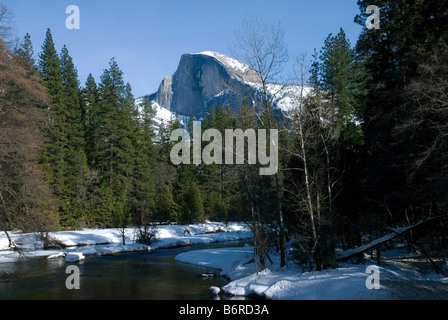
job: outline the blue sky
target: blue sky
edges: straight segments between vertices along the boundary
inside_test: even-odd
[[[356,43],[361,27],[353,22],[359,10],[355,0],[234,0],[226,1],[204,0],[77,0],[0,0],[14,11],[18,35],[22,38],[26,33],[30,33],[36,55],[40,52],[47,28],[51,28],[58,52],[66,44],[78,70],[82,86],[90,72],[98,80],[113,56],[125,74],[125,81],[130,83],[136,97],[155,92],[163,78],[174,73],[183,53],[196,53],[204,51],[215,51],[229,55],[235,32],[246,16],[252,18],[261,18],[268,23],[276,23],[281,22],[285,30],[290,57],[303,53],[311,57],[314,48],[320,49],[329,33],[337,33],[341,27],[345,30],[352,44]],[[68,16],[65,12],[68,5],[76,5],[80,8],[81,30],[67,30],[65,23]]]

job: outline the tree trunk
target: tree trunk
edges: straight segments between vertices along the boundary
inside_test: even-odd
[[[315,223],[314,212],[312,201],[311,187],[310,185],[308,165],[307,160],[305,147],[305,143],[303,135],[302,125],[300,124],[299,123],[299,127],[300,133],[299,131],[301,147],[304,168],[305,184],[307,196],[308,210],[310,217],[311,226],[312,232],[312,239],[313,247],[316,247],[317,239],[317,235]]]
[[[376,252],[377,264],[378,266],[381,265],[380,249],[380,246],[377,246],[376,248]]]
[[[299,121],[299,129],[300,143],[302,155],[302,159],[304,167],[304,173],[306,193],[307,201],[308,211],[310,218],[311,227],[312,235],[312,243],[314,254],[314,258],[317,270],[320,266],[318,250],[318,241],[316,228],[314,208],[313,205],[311,188],[310,181],[310,177],[308,165],[306,149],[304,137],[303,127],[300,118]]]
[[[367,244],[354,249],[349,250],[339,253],[337,261],[346,261],[352,257],[359,255],[367,251],[370,251],[395,238],[399,236],[403,236],[405,233],[410,232],[420,226],[431,222],[443,219],[448,218],[448,214],[440,216],[428,218],[427,220],[421,221],[414,225],[403,228],[396,229],[391,229],[391,233],[386,235],[381,238],[374,240]],[[411,238],[409,242],[411,245],[415,243]],[[376,254],[379,256],[379,253]]]
[[[265,258],[266,253],[265,248],[265,234],[263,231],[264,226],[261,221],[261,219],[258,202],[256,196],[255,184],[254,181],[251,168],[247,168],[252,181],[248,182],[242,173],[242,180],[247,194],[251,203],[252,228],[254,235],[254,259],[256,264],[256,258],[258,257],[260,265],[261,270],[266,269]]]
[[[277,196],[278,203],[279,223],[279,244],[280,248],[281,268],[282,268],[286,266],[286,253],[285,242],[286,244],[285,233],[284,222],[282,208],[281,197],[281,193],[279,180],[278,173],[275,176],[276,180]]]
[[[6,231],[4,231],[7,237],[9,245],[8,243],[8,247],[10,247],[10,249],[13,245],[12,240],[8,232],[9,231],[4,230]]]
[[[256,212],[258,220],[258,234],[259,238],[258,245],[258,254],[260,262],[260,267],[262,271],[266,269],[266,259],[265,261],[266,253],[266,235],[264,231],[264,227],[261,220],[261,217],[258,204],[257,206],[256,204]]]
[[[258,236],[258,232],[256,224],[256,217],[255,213],[254,204],[252,200],[251,202],[251,207],[252,225],[252,229],[254,237],[254,263],[256,263],[256,259],[258,255],[258,240],[259,242]]]

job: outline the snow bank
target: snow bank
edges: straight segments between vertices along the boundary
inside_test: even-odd
[[[85,259],[85,255],[84,257],[83,253],[77,252],[72,252],[74,253],[69,253],[65,258],[65,262],[69,262],[68,263],[72,262],[76,262],[81,261]]]
[[[222,288],[220,292],[225,295],[232,296],[241,296],[248,297],[253,296],[276,300],[382,300],[408,296],[437,297],[435,291],[430,295],[421,292],[422,286],[443,288],[438,297],[448,298],[448,288],[445,283],[448,279],[433,274],[421,275],[400,265],[390,262],[386,265],[378,267],[380,279],[380,289],[368,289],[367,282],[372,281],[369,277],[373,274],[367,271],[368,264],[364,265],[341,264],[337,269],[315,272],[303,272],[291,260],[286,268],[280,269],[277,256],[271,256],[274,262],[269,268],[261,272],[257,272],[254,263],[249,263],[253,255],[253,248],[246,247],[244,248],[224,248],[193,251],[183,253],[176,256],[177,261],[205,266],[222,270],[221,275],[230,278],[231,282]]]
[[[212,249],[196,250],[180,254],[175,257],[176,260],[180,262],[193,264],[221,270],[221,275],[230,279],[237,279],[251,274],[256,272],[254,263],[248,263],[253,257],[253,247],[242,247],[240,248],[226,248]]]
[[[233,281],[223,288],[223,292],[228,295],[245,296],[254,295],[268,299],[281,300],[343,300],[360,299],[361,297],[377,299],[383,297],[379,290],[369,291],[366,286],[366,281],[368,276],[365,272],[365,266],[360,265],[341,268],[327,271],[307,273],[301,273],[296,270],[294,271],[288,270],[273,272],[267,269],[262,272],[253,274],[247,277]]]
[[[221,291],[222,290],[218,287],[213,286],[209,288],[210,293],[212,296],[216,296],[220,294]]]
[[[117,229],[89,229],[78,231],[65,231],[52,233],[51,237],[60,242],[64,249],[56,250],[43,250],[43,244],[35,234],[29,234],[11,233],[10,238],[16,243],[19,248],[25,250],[21,256],[18,252],[10,251],[8,240],[4,232],[0,232],[0,263],[5,262],[13,262],[18,260],[23,257],[47,257],[56,258],[56,254],[62,257],[61,252],[70,253],[75,251],[87,255],[110,255],[122,252],[149,251],[158,249],[209,243],[230,241],[234,241],[251,238],[252,234],[249,228],[243,223],[218,223],[208,222],[204,224],[155,226],[154,228],[155,236],[153,243],[149,246],[136,243],[136,231],[133,227],[125,230],[125,240],[126,245],[122,245],[122,237]]]

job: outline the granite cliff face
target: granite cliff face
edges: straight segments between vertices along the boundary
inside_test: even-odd
[[[229,105],[231,109],[237,111],[245,96],[250,96],[254,94],[255,87],[254,86],[258,81],[257,75],[249,67],[234,59],[218,53],[212,52],[205,52],[198,54],[184,54],[181,58],[178,68],[174,75],[163,80],[157,92],[152,95],[152,100],[160,106],[169,110],[173,113],[177,112],[181,115],[188,116],[192,114],[196,117],[200,117],[210,110],[212,106],[216,107],[220,105]]]

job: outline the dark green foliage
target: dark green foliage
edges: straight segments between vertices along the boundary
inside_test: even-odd
[[[99,93],[97,85],[93,76],[89,73],[85,86],[82,90],[81,95],[81,102],[83,106],[83,115],[85,130],[85,149],[88,159],[89,166],[95,167],[95,160],[94,156],[96,147],[95,142],[97,141],[98,127],[100,119],[99,100]]]
[[[42,162],[50,168],[51,184],[59,202],[61,224],[65,226],[72,226],[86,219],[85,214],[87,207],[86,191],[89,172],[85,150],[83,114],[83,106],[81,101],[78,77],[76,69],[66,47],[64,46],[59,57],[56,52],[50,30],[48,29],[42,52],[39,56],[39,69],[51,100],[48,117],[47,143],[42,155]]]
[[[194,180],[190,185],[186,186],[186,188],[183,192],[183,201],[184,207],[183,216],[180,220],[190,223],[204,222],[204,208],[198,184]]]
[[[67,115],[65,126],[67,137],[66,157],[67,167],[66,179],[67,189],[66,199],[68,203],[65,214],[68,220],[64,225],[73,225],[77,222],[86,220],[87,201],[86,196],[88,184],[89,169],[87,163],[87,159],[85,151],[83,106],[81,102],[81,95],[78,78],[77,71],[70,56],[66,47],[64,46],[60,55],[64,102]]]
[[[307,266],[319,270],[333,267],[335,262],[334,252],[339,236],[343,239],[348,235],[347,230],[359,237],[359,229],[349,228],[347,224],[357,223],[356,218],[360,208],[355,201],[351,202],[351,196],[360,190],[360,182],[363,174],[358,166],[363,143],[361,128],[357,123],[356,104],[357,85],[360,71],[354,52],[342,28],[336,36],[330,34],[325,41],[319,56],[315,52],[310,70],[311,93],[302,101],[301,110],[295,116],[292,127],[294,134],[289,150],[292,156],[288,159],[290,168],[297,171],[290,171],[285,183],[287,190],[287,200],[296,220],[292,222],[297,238],[295,245],[297,258]],[[287,220],[291,223],[291,218]]]
[[[110,68],[104,71],[99,88],[100,102],[96,122],[95,147],[94,156],[96,167],[100,172],[100,181],[106,183],[112,188],[121,188],[129,192],[131,189],[131,182],[130,178],[133,170],[133,160],[131,158],[135,151],[135,145],[132,144],[135,130],[135,124],[133,120],[133,109],[131,93],[129,91],[123,80],[123,74],[115,60],[111,59]]]
[[[39,70],[51,101],[48,114],[48,121],[49,125],[47,134],[48,140],[44,151],[43,162],[48,164],[51,170],[51,176],[50,180],[56,196],[61,199],[67,191],[65,182],[67,169],[67,163],[66,150],[68,143],[66,128],[67,118],[67,111],[64,104],[64,89],[62,81],[61,65],[54,44],[50,29],[47,32],[46,38],[39,56]]]
[[[159,135],[158,140],[156,144],[159,152],[160,160],[166,163],[170,163],[170,154],[171,150],[175,143],[170,141],[171,133],[175,130],[181,128],[181,123],[177,113],[176,116],[169,121],[168,124],[161,124],[159,128]]]
[[[154,114],[148,97],[144,97],[142,105],[141,116],[137,114],[138,110],[134,110],[134,120],[137,124],[136,133],[133,179],[133,189],[132,196],[130,200],[131,204],[131,208],[136,214],[133,221],[138,225],[144,225],[150,219],[151,213],[151,208],[154,207],[154,199],[156,188],[156,166],[158,154],[154,144],[155,135],[153,127],[153,120]]]
[[[212,192],[210,196],[208,198],[205,207],[204,211],[209,220],[214,221],[227,221],[228,216],[227,214],[227,210],[224,202],[221,198],[217,192]]]
[[[121,219],[123,212],[114,197],[122,198],[123,193],[126,198],[126,215],[131,214],[136,222],[142,223],[149,214],[154,192],[154,160],[156,156],[152,142],[153,134],[148,123],[150,115],[146,116],[146,122],[141,122],[137,114],[131,87],[123,82],[123,73],[113,59],[110,64],[110,68],[104,72],[98,87],[93,77],[89,76],[85,88],[80,90],[76,69],[65,45],[58,58],[49,29],[40,58],[39,65],[41,74],[51,99],[49,118],[48,140],[41,161],[48,165],[51,182],[55,194],[59,200],[61,223],[68,227],[79,224],[92,223],[96,225],[112,225],[115,219]]]
[[[160,222],[180,222],[181,209],[174,200],[171,187],[165,184],[163,184],[159,189],[155,197],[154,220]]]
[[[114,194],[112,189],[106,183],[95,190],[96,201],[89,217],[88,223],[90,226],[101,227],[111,227],[112,225],[113,217],[119,215],[121,212],[116,212],[117,208],[117,200]],[[119,211],[119,205],[118,208]]]
[[[320,89],[324,96],[324,98],[327,102],[324,108],[324,117],[331,122],[336,132],[335,134],[339,134],[345,124],[353,121],[354,115],[354,95],[356,82],[358,73],[356,65],[355,53],[346,37],[344,30],[342,28],[336,36],[330,34],[326,40],[323,48],[321,51],[320,62],[318,66],[319,79]]]
[[[25,36],[23,41],[19,47],[15,49],[15,55],[17,60],[19,64],[25,68],[31,74],[36,74],[38,70],[37,69],[36,62],[34,58],[34,51],[33,46],[30,35],[27,33]]]
[[[431,123],[429,114],[422,113],[417,117],[418,111],[430,105],[429,101],[417,101],[409,91],[413,84],[421,80],[423,69],[431,64],[436,69],[442,60],[434,63],[434,48],[441,42],[446,43],[448,36],[446,29],[448,22],[445,2],[436,0],[406,2],[398,1],[373,1],[381,10],[381,29],[373,32],[363,31],[357,45],[357,52],[363,65],[365,77],[362,83],[362,93],[359,97],[359,104],[363,106],[363,130],[368,156],[366,163],[366,191],[369,195],[369,208],[380,224],[395,222],[399,224],[418,221],[420,215],[427,215],[432,209],[436,200],[428,189],[424,193],[422,188],[428,181],[433,164],[421,162],[424,179],[412,180],[412,172],[408,169],[417,163],[415,155],[422,153],[420,146],[435,146],[434,131],[429,133]],[[402,129],[416,120],[421,122],[418,126],[407,132]],[[358,1],[361,11],[367,6],[367,1]],[[442,85],[446,82],[440,74],[436,81]],[[365,15],[363,14],[356,18],[360,25]],[[434,206],[440,207],[445,205],[443,201]],[[432,177],[439,181],[443,177]],[[441,117],[435,121],[444,122]],[[421,208],[420,212],[415,211],[417,207]]]

